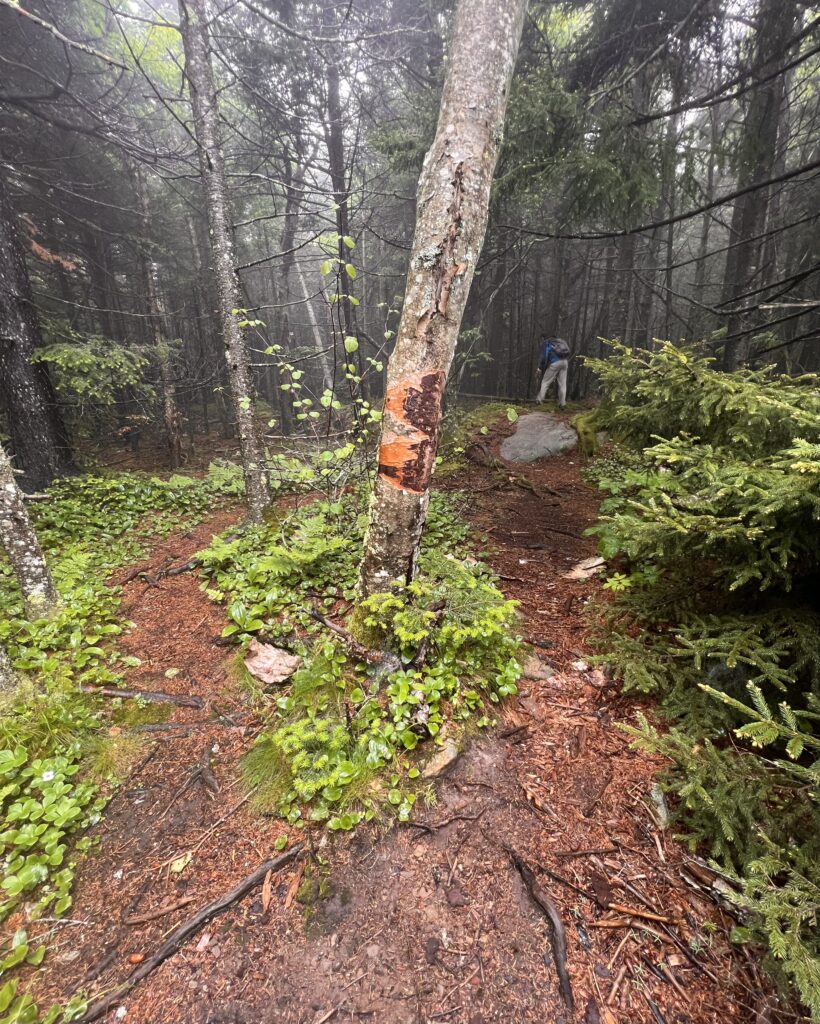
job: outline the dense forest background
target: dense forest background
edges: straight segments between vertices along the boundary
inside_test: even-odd
[[[816,230],[818,157],[817,12],[811,4],[773,0],[721,4],[708,0],[615,1],[605,4],[533,2],[526,21],[484,246],[465,317],[449,387],[466,395],[532,398],[541,332],[564,335],[576,354],[601,355],[601,336],[641,347],[654,339],[703,339],[725,365],[774,362],[790,374],[819,368]],[[33,361],[14,366],[9,322],[0,330],[1,403],[17,459],[35,488],[55,474],[26,465],[43,460],[25,429],[35,394],[46,395],[67,448],[167,435],[171,465],[183,462],[197,434],[234,432],[189,95],[175,3],[128,0],[30,1],[24,14],[13,2],[0,5],[0,242],[6,322],[13,260],[24,255],[30,279]],[[268,439],[335,426],[318,403],[329,389],[342,407],[357,393],[378,399],[401,307],[421,163],[435,127],[452,14],[441,0],[341,3],[244,0],[214,4],[209,29],[247,338]],[[596,388],[591,372],[572,360],[569,396],[582,400]],[[353,373],[346,372],[345,337],[357,339]]]

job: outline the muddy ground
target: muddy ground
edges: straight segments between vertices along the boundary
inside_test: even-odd
[[[577,452],[505,470],[494,462],[502,435],[514,428],[505,423],[483,439],[467,469],[442,484],[468,491],[467,514],[488,539],[488,556],[507,595],[521,601],[522,631],[535,650],[517,698],[507,701],[499,728],[475,738],[408,825],[332,837],[318,829],[307,835],[250,811],[238,766],[263,721],[231,666],[231,651],[216,643],[224,623],[224,610],[208,601],[195,574],[181,574],[152,587],[139,578],[125,584],[124,613],[136,623],[123,646],[143,661],[128,679],[135,687],[197,696],[202,707],[175,708],[161,730],[147,733],[142,753],[96,829],[101,844],[80,869],[70,918],[61,925],[35,987],[42,1006],[85,988],[92,999],[112,992],[152,956],[173,929],[275,855],[275,840],[287,832],[290,850],[302,843],[304,852],[203,928],[99,1018],[142,1024],[317,1024],[360,1021],[380,1024],[578,1022],[613,1024],[721,1024],[778,1020],[753,962],[732,949],[726,937],[734,922],[707,894],[684,881],[685,851],[661,825],[649,790],[661,762],[633,750],[617,723],[633,719],[637,705],[586,663],[584,604],[599,584],[593,579],[569,581],[564,573],[594,552],[594,543],[581,534],[595,519],[598,497],[582,480]],[[195,530],[160,541],[144,564],[156,568],[172,553],[182,562],[237,518],[235,512],[218,512]],[[529,867],[546,908],[551,900],[565,935],[568,984],[559,987],[560,938],[523,880]],[[208,753],[218,791],[197,771]]]

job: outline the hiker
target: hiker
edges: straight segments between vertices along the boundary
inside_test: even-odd
[[[557,378],[558,400],[558,407],[564,409],[566,402],[568,360],[570,353],[570,347],[564,339],[542,335],[541,340],[541,355],[539,365],[539,372],[541,376],[540,388],[536,399],[539,404],[543,403],[546,392],[552,382]]]

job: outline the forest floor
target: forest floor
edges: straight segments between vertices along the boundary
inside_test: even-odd
[[[384,832],[363,826],[353,834],[304,833],[251,811],[238,766],[263,721],[226,648],[217,644],[225,620],[224,609],[208,600],[195,573],[165,578],[157,588],[135,578],[124,584],[123,613],[135,623],[122,648],[142,661],[128,679],[137,688],[197,696],[202,707],[177,707],[145,748],[96,829],[101,843],[79,868],[73,907],[39,974],[36,995],[42,1006],[85,988],[93,998],[112,991],[159,948],[171,929],[240,882],[274,852],[275,840],[287,832],[289,848],[306,841],[315,856],[296,858],[203,928],[100,1018],[143,1024],[317,1024],[352,1020],[376,1024],[609,1023],[699,1024],[772,1020],[755,967],[729,946],[730,917],[681,881],[686,852],[653,818],[650,789],[660,761],[633,750],[617,723],[633,719],[638,705],[588,664],[583,607],[599,583],[565,578],[572,566],[594,553],[594,542],[581,534],[596,518],[598,494],[581,479],[580,456],[572,453],[498,473],[498,465],[472,464],[441,484],[472,493],[469,516],[490,541],[487,557],[508,596],[521,602],[522,632],[535,651],[517,697],[507,700],[499,728],[476,737],[436,786],[437,802],[416,809],[416,822]],[[574,1014],[560,993],[549,920],[532,899],[509,851],[530,867],[564,923]],[[218,511],[193,530],[160,540],[143,563],[149,570],[173,555],[182,561],[237,519],[238,512]],[[505,422],[481,440],[491,454],[513,427]],[[209,760],[218,793],[202,767]]]

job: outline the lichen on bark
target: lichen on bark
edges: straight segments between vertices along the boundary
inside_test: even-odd
[[[28,619],[34,619],[46,616],[53,610],[58,602],[58,594],[27,512],[22,494],[15,481],[11,463],[4,449],[0,445],[0,544],[6,552],[22,593]]]
[[[526,8],[525,0],[462,0],[458,7],[435,140],[425,159],[418,187],[418,211],[401,319],[389,365],[377,473],[360,576],[360,592],[365,596],[388,588],[394,580],[411,580],[415,572],[437,448],[443,393],[472,279],[486,229],[491,184],[500,147],[507,100]]]

